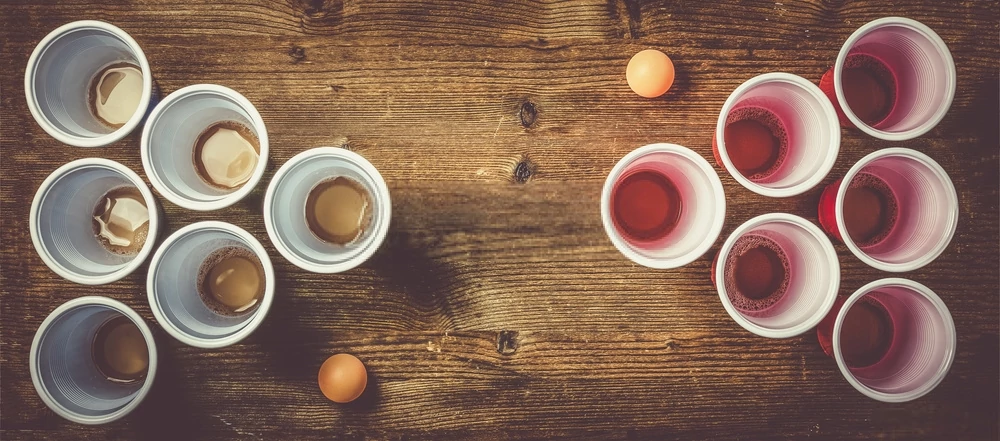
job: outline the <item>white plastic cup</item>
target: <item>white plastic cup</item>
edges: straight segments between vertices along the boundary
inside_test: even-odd
[[[712,277],[723,305],[729,315],[745,329],[757,335],[772,338],[786,338],[800,335],[815,327],[829,312],[834,303],[840,284],[840,266],[834,246],[820,228],[805,219],[795,215],[780,213],[772,213],[759,216],[749,220],[735,229],[723,244],[713,265]],[[785,293],[777,302],[765,309],[751,314],[740,310],[734,305],[726,286],[726,264],[734,245],[742,237],[751,234],[765,237],[780,247],[787,259],[788,284]]]
[[[167,96],[152,111],[142,133],[141,144],[141,156],[144,169],[154,188],[169,201],[184,208],[201,211],[217,210],[234,204],[250,193],[260,180],[266,168],[269,147],[267,130],[260,115],[254,106],[238,92],[222,86],[209,84],[199,84],[185,87]],[[198,138],[207,128],[221,121],[235,121],[247,127],[257,136],[260,149],[258,162],[248,181],[234,189],[222,189],[211,186],[198,175],[194,162],[194,149]]]
[[[713,150],[717,163],[729,172],[735,180],[748,189],[758,194],[770,197],[790,197],[806,192],[821,182],[831,170],[839,153],[840,143],[840,127],[834,107],[819,88],[802,77],[786,73],[767,73],[750,79],[735,89],[723,105],[717,123],[713,144]],[[757,110],[770,114],[783,127],[787,137],[785,155],[773,172],[760,178],[752,178],[743,175],[733,164],[725,141],[725,130],[735,112]]]
[[[916,270],[932,262],[947,248],[957,229],[959,210],[956,190],[946,171],[930,157],[918,151],[902,148],[887,148],[872,153],[859,160],[846,174],[844,178],[828,185],[820,197],[818,218],[824,229],[836,238],[841,240],[856,257],[874,268],[891,272],[902,272]],[[844,199],[851,182],[861,173],[874,176],[885,182],[896,198],[898,211],[895,223],[886,237],[873,245],[859,246],[846,232],[844,217]]]
[[[261,243],[248,232],[231,224],[215,221],[204,221],[185,226],[167,238],[153,256],[147,276],[147,294],[150,306],[156,320],[171,336],[188,345],[204,348],[218,348],[237,343],[252,333],[266,317],[274,297],[275,276],[271,261]],[[264,269],[265,289],[258,307],[245,314],[233,316],[221,315],[205,304],[198,291],[199,271],[206,258],[220,248],[239,247],[254,253]]]
[[[658,269],[676,268],[688,264],[705,254],[719,236],[725,219],[725,194],[720,180],[715,170],[704,158],[688,148],[675,144],[659,143],[641,147],[624,156],[611,170],[604,185],[601,200],[601,215],[606,234],[621,253],[637,264]],[[676,186],[681,198],[682,210],[676,225],[667,235],[653,242],[640,243],[632,241],[622,235],[615,226],[611,208],[613,191],[620,180],[636,172],[647,170],[656,171],[666,176]]]
[[[836,103],[838,109],[849,124],[876,138],[893,141],[907,140],[923,135],[937,125],[944,117],[951,105],[957,88],[957,76],[954,61],[947,46],[937,33],[918,21],[901,17],[885,17],[868,23],[858,29],[846,40],[839,53],[834,67],[823,77],[820,86]],[[856,54],[865,54],[880,60],[888,68],[895,80],[895,101],[887,117],[873,125],[866,124],[852,111],[846,100],[842,80],[847,58]]]
[[[118,27],[101,21],[85,20],[68,23],[54,30],[41,40],[30,56],[25,73],[24,86],[28,108],[37,123],[50,135],[61,142],[78,147],[100,147],[116,142],[131,132],[142,122],[154,97],[153,80],[148,62],[143,52],[134,39]],[[92,80],[102,69],[116,62],[130,62],[139,66],[143,77],[143,94],[134,114],[125,124],[115,130],[101,123],[90,110],[89,91]]]
[[[385,240],[391,220],[391,200],[388,187],[378,170],[361,155],[342,148],[321,147],[302,152],[293,157],[280,167],[269,184],[264,201],[264,221],[269,238],[281,255],[298,267],[316,273],[337,273],[349,270],[363,263],[373,255]],[[372,214],[370,226],[364,230],[361,237],[346,245],[332,244],[321,240],[311,232],[306,221],[305,205],[310,192],[317,184],[337,177],[346,177],[362,185],[372,198]]]
[[[35,334],[30,351],[29,363],[31,379],[36,391],[44,403],[59,416],[74,422],[93,425],[108,423],[122,418],[138,406],[150,390],[157,372],[157,352],[152,333],[142,318],[133,310],[120,302],[105,297],[87,296],[71,300],[56,308],[42,323]],[[143,380],[127,383],[111,381],[99,371],[92,354],[93,341],[100,327],[109,320],[123,315],[135,324],[143,335],[148,351],[148,368]]]
[[[47,266],[61,277],[76,283],[90,285],[107,284],[118,280],[131,273],[143,263],[152,250],[159,231],[159,208],[151,191],[137,174],[120,163],[102,158],[85,158],[70,162],[58,168],[45,179],[35,194],[29,214],[29,225],[32,242],[36,251]],[[111,190],[123,186],[132,186],[137,188],[143,196],[149,215],[148,233],[144,244],[135,255],[125,255],[113,253],[101,245],[93,228],[93,220],[95,209],[102,198]]]
[[[954,360],[957,342],[956,328],[949,310],[941,299],[930,288],[911,280],[899,278],[886,278],[865,285],[849,297],[837,314],[833,327],[832,340],[833,353],[840,371],[853,387],[868,397],[885,402],[904,402],[916,399],[930,392],[944,379]],[[845,318],[851,308],[866,296],[871,296],[884,307],[892,322],[893,334],[891,345],[883,358],[871,366],[856,368],[847,366],[842,352],[841,339]]]

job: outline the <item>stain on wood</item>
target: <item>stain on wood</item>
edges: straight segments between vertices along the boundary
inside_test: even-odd
[[[0,439],[74,440],[135,439],[641,439],[656,440],[835,439],[980,440],[997,438],[1000,395],[1000,131],[998,8],[997,2],[758,0],[731,2],[606,0],[506,1],[289,0],[81,2],[5,2],[0,11],[0,301]],[[914,402],[890,405],[869,400],[850,387],[810,333],[783,341],[753,337],[728,318],[709,279],[710,265],[719,244],[687,267],[658,271],[636,266],[619,254],[604,234],[599,212],[602,182],[617,160],[637,147],[654,142],[678,142],[711,159],[711,140],[719,110],[731,91],[746,79],[772,70],[794,73],[816,82],[833,62],[842,42],[860,25],[888,14],[916,18],[936,30],[947,43],[956,61],[959,84],[952,109],[938,126],[917,140],[886,143],[845,128],[838,162],[822,185],[798,197],[774,200],[751,193],[719,169],[727,197],[727,217],[721,239],[752,216],[777,211],[795,213],[815,222],[818,194],[862,156],[881,148],[900,145],[926,152],[948,171],[958,191],[961,209],[958,230],[946,253],[925,268],[900,275],[928,285],[945,300],[958,326],[958,351],[950,374],[934,392]],[[145,296],[145,265],[119,282],[96,288],[71,284],[51,272],[32,249],[27,217],[34,191],[50,172],[70,160],[97,155],[118,161],[143,175],[137,132],[105,148],[83,149],[60,145],[35,123],[24,103],[23,74],[31,50],[49,31],[67,22],[85,18],[109,21],[129,32],[143,48],[163,95],[194,83],[216,83],[238,90],[257,106],[267,126],[272,147],[264,179],[246,199],[223,210],[196,214],[161,200],[167,225],[160,238],[192,222],[215,219],[233,222],[261,239],[275,264],[277,297],[259,331],[237,345],[213,351],[189,348],[172,339],[155,324]],[[124,302],[149,321],[156,334],[161,364],[152,392],[133,414],[111,425],[92,427],[67,423],[48,410],[37,396],[26,369],[34,330],[52,309],[70,299],[97,292]],[[305,149],[347,141],[383,173],[393,198],[392,226],[385,244],[368,263],[340,275],[311,274],[289,264],[269,244],[261,214],[265,186],[281,163]],[[371,384],[360,401],[348,407],[329,403],[318,390],[315,376],[323,359],[340,351],[355,354],[368,365]],[[657,47],[672,57],[678,72],[674,87],[661,100],[640,99],[625,84],[624,68],[635,51]],[[887,274],[868,268],[839,243],[843,295]]]

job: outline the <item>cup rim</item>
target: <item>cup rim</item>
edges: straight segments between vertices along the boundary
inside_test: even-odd
[[[850,120],[853,125],[869,135],[879,139],[891,141],[900,141],[912,139],[921,136],[935,127],[945,116],[951,107],[957,88],[957,72],[953,58],[946,44],[937,33],[919,21],[903,17],[891,16],[874,20],[862,26],[850,35],[839,51],[834,67],[833,82],[836,96],[846,117]],[[889,132],[874,128],[866,124],[858,118],[846,103],[842,82],[842,77],[845,61],[854,45],[862,38],[871,32],[880,28],[893,26],[903,27],[913,30],[921,34],[931,42],[940,52],[946,60],[947,79],[949,84],[943,104],[929,120],[917,127],[909,130],[898,132]]]
[[[759,336],[771,338],[787,338],[797,336],[807,332],[817,326],[830,311],[835,303],[841,282],[840,265],[836,251],[828,237],[821,229],[811,222],[800,216],[786,213],[768,213],[753,218],[743,223],[730,234],[719,250],[719,257],[714,264],[716,277],[715,281],[716,289],[723,306],[732,319],[745,329]],[[788,223],[803,229],[818,240],[824,253],[833,266],[834,277],[825,299],[816,313],[800,324],[784,329],[777,329],[767,328],[756,324],[744,317],[732,304],[725,289],[724,270],[727,256],[737,240],[749,231],[761,225],[775,222]]]
[[[884,402],[893,403],[899,403],[913,400],[927,394],[943,381],[954,360],[957,344],[957,334],[953,319],[947,306],[937,294],[926,286],[913,280],[901,278],[884,278],[869,283],[855,291],[845,302],[838,313],[834,323],[832,341],[834,355],[839,369],[843,376],[856,390],[873,399]],[[886,393],[869,388],[856,379],[845,362],[840,347],[840,331],[847,312],[861,297],[875,290],[890,286],[899,286],[907,288],[931,301],[939,312],[950,335],[950,350],[946,360],[933,381],[916,390],[904,393]]]
[[[146,292],[150,308],[156,320],[167,333],[181,342],[194,347],[205,348],[220,348],[234,344],[244,339],[257,329],[266,317],[273,301],[275,286],[275,274],[272,263],[264,247],[255,237],[245,230],[235,225],[219,221],[201,221],[183,227],[168,237],[157,250],[152,259],[147,274]],[[176,242],[185,236],[207,230],[214,230],[232,234],[241,240],[254,251],[260,261],[265,273],[265,288],[260,305],[253,313],[253,317],[246,321],[241,328],[231,334],[218,338],[203,338],[190,335],[176,326],[163,312],[156,295],[155,282],[160,263],[169,248]]]
[[[924,153],[912,149],[897,147],[878,150],[867,155],[850,168],[842,179],[835,200],[835,219],[845,245],[856,257],[873,268],[889,272],[904,272],[918,269],[932,262],[944,252],[950,244],[957,230],[959,209],[956,189],[948,174],[941,165]],[[894,263],[885,262],[874,258],[865,253],[853,240],[847,232],[844,219],[843,206],[845,195],[850,183],[861,170],[876,160],[891,156],[903,156],[920,162],[932,169],[945,185],[949,206],[950,224],[944,238],[932,252],[910,262]]]
[[[654,269],[669,269],[684,266],[696,260],[707,252],[718,238],[721,232],[725,219],[726,202],[724,189],[716,171],[701,155],[686,147],[670,143],[654,143],[637,148],[620,159],[608,174],[601,194],[601,211],[602,221],[606,234],[617,249],[624,255],[635,263]],[[708,179],[715,196],[715,208],[718,214],[713,220],[708,233],[697,247],[679,257],[671,258],[649,258],[635,251],[617,232],[614,226],[611,214],[611,195],[615,182],[625,168],[641,157],[655,153],[667,153],[681,156],[696,165]]]
[[[45,318],[36,331],[31,346],[29,358],[29,370],[32,382],[37,393],[47,407],[63,418],[78,423],[90,425],[105,424],[119,419],[128,414],[142,402],[151,388],[156,375],[158,362],[157,349],[151,330],[139,314],[125,304],[110,298],[98,296],[85,296],[70,300],[57,307]],[[70,310],[80,307],[93,305],[106,307],[114,310],[129,318],[140,330],[146,343],[149,354],[148,368],[144,382],[133,399],[125,405],[111,413],[97,417],[84,416],[69,410],[59,405],[51,396],[40,379],[37,357],[40,343],[48,329],[55,320]]]
[[[768,197],[781,198],[799,195],[811,189],[820,183],[828,175],[836,161],[840,149],[841,135],[840,125],[835,108],[819,87],[802,77],[788,73],[780,72],[772,72],[756,76],[744,82],[731,93],[723,105],[718,118],[715,132],[716,146],[725,169],[738,183],[755,193]],[[725,141],[725,133],[726,121],[729,113],[739,98],[749,90],[762,84],[771,82],[791,84],[813,96],[822,108],[830,128],[829,133],[831,137],[830,147],[826,153],[826,158],[817,172],[806,180],[798,184],[783,188],[772,188],[753,182],[742,175],[733,164],[726,150]]]
[[[82,158],[65,164],[56,169],[44,180],[35,193],[29,213],[29,227],[31,239],[36,252],[48,268],[60,276],[75,283],[87,285],[101,285],[111,283],[121,279],[135,271],[146,259],[152,251],[159,231],[159,208],[151,191],[142,179],[131,169],[115,161],[103,158]],[[55,183],[69,173],[78,169],[91,167],[101,167],[110,169],[123,175],[140,191],[147,205],[149,218],[149,233],[145,242],[136,255],[127,263],[119,269],[104,275],[90,276],[77,273],[57,263],[43,243],[40,235],[38,218],[42,200]]]
[[[225,208],[237,203],[253,191],[263,176],[266,168],[269,154],[269,141],[266,127],[263,120],[255,106],[239,92],[224,86],[213,84],[194,84],[182,88],[168,95],[153,108],[142,131],[140,146],[141,158],[144,170],[154,188],[166,199],[183,208],[198,211],[210,211]],[[203,93],[221,95],[236,102],[249,116],[257,135],[260,147],[259,159],[250,178],[239,188],[214,200],[208,201],[192,200],[173,191],[164,184],[165,180],[153,165],[150,155],[152,130],[161,116],[176,102],[189,96]]]
[[[269,238],[276,249],[284,258],[299,268],[316,273],[338,273],[353,269],[369,259],[380,247],[387,235],[391,220],[391,199],[387,184],[382,176],[372,163],[358,153],[340,147],[316,147],[297,154],[284,163],[277,171],[271,180],[266,191],[263,206],[264,223]],[[273,216],[274,193],[281,182],[297,165],[322,155],[344,160],[363,169],[375,181],[377,194],[385,202],[379,204],[381,217],[385,220],[375,232],[364,250],[347,260],[331,264],[317,264],[301,258],[281,239],[277,232],[276,222]]]
[[[150,66],[144,53],[136,41],[126,32],[112,24],[95,20],[79,20],[62,25],[49,33],[36,45],[29,58],[25,72],[24,83],[27,106],[37,124],[48,134],[62,143],[77,147],[89,148],[106,146],[123,138],[137,128],[143,119],[152,98],[152,78]],[[143,94],[134,114],[124,125],[109,133],[95,137],[81,137],[62,131],[52,124],[38,108],[38,102],[34,93],[35,74],[38,62],[53,41],[66,35],[84,29],[95,29],[106,32],[123,41],[135,55],[143,75]]]

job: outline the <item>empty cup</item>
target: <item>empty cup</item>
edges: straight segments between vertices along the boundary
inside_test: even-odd
[[[641,147],[624,156],[612,169],[605,182],[601,198],[601,212],[604,228],[611,241],[619,251],[634,262],[648,267],[662,269],[683,266],[702,256],[709,249],[720,234],[725,219],[725,194],[719,177],[710,164],[694,151],[680,145],[661,143]]]
[[[957,337],[954,322],[946,305],[932,290],[917,282],[899,278],[886,278],[867,284],[848,297],[837,298],[840,306],[836,307],[817,329],[821,345],[826,353],[834,357],[841,372],[854,388],[871,398],[885,402],[903,402],[913,400],[930,392],[944,379],[955,357]]]
[[[267,130],[257,110],[245,97],[233,90],[219,85],[201,84],[185,87],[167,96],[152,111],[142,133],[141,144],[141,155],[144,169],[154,188],[168,200],[181,207],[201,211],[216,210],[234,204],[251,192],[263,175],[267,161],[269,148]],[[204,166],[203,158],[196,156],[196,148],[208,133],[221,125],[237,129],[229,133],[252,138],[258,143],[256,152],[228,152],[220,146],[222,158],[217,157],[213,162],[220,173],[233,172],[232,180],[224,184],[208,181],[211,177],[199,168]]]
[[[893,272],[911,271],[923,267],[939,256],[947,247],[956,231],[958,222],[958,201],[956,191],[948,175],[940,165],[925,154],[905,148],[888,148],[868,154],[852,167],[843,178],[827,186],[820,198],[818,218],[824,229],[834,237],[844,242],[850,251],[862,261],[877,269]]]
[[[25,95],[28,107],[36,122],[50,135],[61,142],[78,147],[99,147],[118,141],[132,131],[141,123],[153,99],[154,89],[150,68],[144,53],[134,39],[117,27],[100,21],[87,20],[68,23],[54,30],[41,40],[30,56],[25,73]],[[122,104],[112,121],[103,122],[94,112],[91,90],[98,75],[119,64],[131,66],[129,71],[141,73],[141,84],[133,75],[128,85],[127,96],[117,96],[113,102]],[[134,106],[134,112],[127,111]]]
[[[105,297],[87,296],[71,300],[58,307],[43,320],[32,342],[29,361],[31,379],[36,391],[44,403],[58,415],[71,421],[84,424],[104,424],[122,418],[138,406],[150,390],[157,371],[157,354],[155,342],[149,328],[137,313],[122,303]],[[144,375],[131,381],[122,381],[109,377],[100,367],[96,357],[96,342],[100,330],[107,324],[123,317],[134,324],[145,343],[146,363]],[[136,348],[134,340],[132,349],[142,350],[141,342]],[[131,335],[135,340],[139,335]]]
[[[736,228],[722,246],[713,265],[712,276],[724,308],[737,323],[754,334],[772,338],[785,338],[799,335],[813,328],[827,315],[834,303],[840,284],[840,268],[835,248],[819,227],[798,216],[782,213],[772,213],[753,218]]]
[[[269,184],[264,201],[264,220],[268,235],[277,250],[289,261],[300,268],[317,273],[336,273],[346,271],[360,265],[373,255],[382,244],[388,232],[391,216],[391,201],[388,187],[378,170],[368,161],[358,154],[342,148],[320,147],[297,154],[280,167]],[[368,202],[366,225],[355,238],[345,243],[337,243],[325,239],[310,227],[307,217],[307,201],[314,190],[324,183],[332,182],[339,178],[346,178],[366,193]]]
[[[264,319],[273,300],[275,279],[273,267],[264,247],[248,232],[231,224],[215,221],[204,221],[185,226],[167,238],[153,256],[147,276],[147,294],[151,309],[157,321],[171,336],[188,345],[205,348],[217,348],[237,343],[252,333]],[[220,312],[207,296],[212,294],[205,289],[205,278],[216,274],[208,268],[219,252],[245,257],[254,257],[260,263],[260,272],[251,276],[258,278],[251,280],[236,280],[237,287],[256,283],[260,288],[260,294],[254,301],[252,309],[230,313]],[[231,275],[224,272],[218,277]]]
[[[141,265],[152,250],[159,230],[159,208],[151,191],[136,173],[117,162],[100,158],[86,158],[70,162],[58,168],[45,179],[35,194],[29,214],[29,225],[32,242],[36,251],[48,267],[61,276],[73,282],[90,285],[111,283],[125,277]],[[143,199],[148,217],[148,223],[141,247],[133,252],[116,252],[104,245],[95,226],[95,212],[100,204],[111,191],[134,186]]]
[[[803,193],[821,182],[830,171],[838,156],[840,145],[840,128],[834,108],[818,87],[801,77],[785,73],[767,73],[750,79],[735,89],[722,107],[717,124],[713,142],[713,150],[717,163],[731,174],[736,181],[753,192],[770,197],[788,197]]]
[[[821,79],[820,86],[835,105],[843,125],[857,127],[866,133],[880,139],[897,141],[911,139],[924,134],[938,124],[948,111],[955,95],[957,82],[956,68],[947,44],[932,30],[916,20],[899,17],[886,17],[867,23],[852,34],[842,46],[834,66]]]

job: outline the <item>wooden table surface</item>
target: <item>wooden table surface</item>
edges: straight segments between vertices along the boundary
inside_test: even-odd
[[[119,1],[71,0],[41,4],[5,0],[0,7],[0,160],[2,223],[0,346],[0,439],[538,439],[864,439],[997,440],[1000,391],[998,179],[998,70],[1000,9],[995,1],[741,1],[737,2],[592,0],[449,1]],[[708,277],[711,260],[724,238],[740,223],[759,214],[781,210],[815,220],[820,187],[788,200],[754,195],[720,170],[728,202],[726,226],[711,252],[681,269],[654,270],[634,265],[615,250],[603,231],[599,213],[599,193],[609,169],[627,152],[653,142],[678,142],[711,159],[711,138],[719,109],[733,88],[756,74],[784,70],[817,82],[851,32],[870,20],[889,15],[909,16],[931,26],[948,43],[957,66],[959,88],[948,116],[926,136],[907,142],[884,142],[845,128],[839,157],[825,186],[868,152],[891,146],[914,147],[941,162],[957,186],[961,212],[958,232],[943,256],[921,270],[903,274],[934,289],[950,307],[958,329],[958,352],[949,376],[930,395],[906,404],[885,404],[868,399],[851,387],[817,344],[814,332],[781,341],[755,337],[728,318]],[[278,273],[276,302],[262,327],[243,342],[217,351],[185,347],[154,324],[161,364],[152,392],[134,414],[107,426],[91,427],[66,422],[42,405],[28,376],[28,350],[37,325],[59,303],[94,293],[121,300],[153,323],[144,288],[146,265],[119,282],[95,288],[69,283],[46,268],[31,245],[28,229],[29,204],[42,179],[64,162],[88,156],[112,158],[142,173],[137,132],[103,149],[64,146],[42,131],[27,111],[22,78],[30,51],[51,29],[79,18],[115,23],[139,41],[164,94],[194,83],[217,83],[238,90],[257,106],[268,128],[272,147],[266,175],[251,195],[231,208],[206,213],[184,210],[162,199],[167,225],[159,239],[196,220],[226,220],[247,229],[265,243]],[[270,245],[261,217],[264,188],[278,166],[307,148],[343,144],[369,159],[386,178],[393,198],[393,223],[387,241],[373,260],[347,273],[320,276],[294,268]],[[366,363],[372,380],[364,398],[350,405],[335,405],[321,396],[315,378],[321,361],[339,351],[355,354]],[[672,89],[661,99],[639,99],[626,85],[623,72],[631,54],[656,47],[671,55],[679,73]],[[838,243],[844,295],[873,280],[891,275],[866,266]]]

